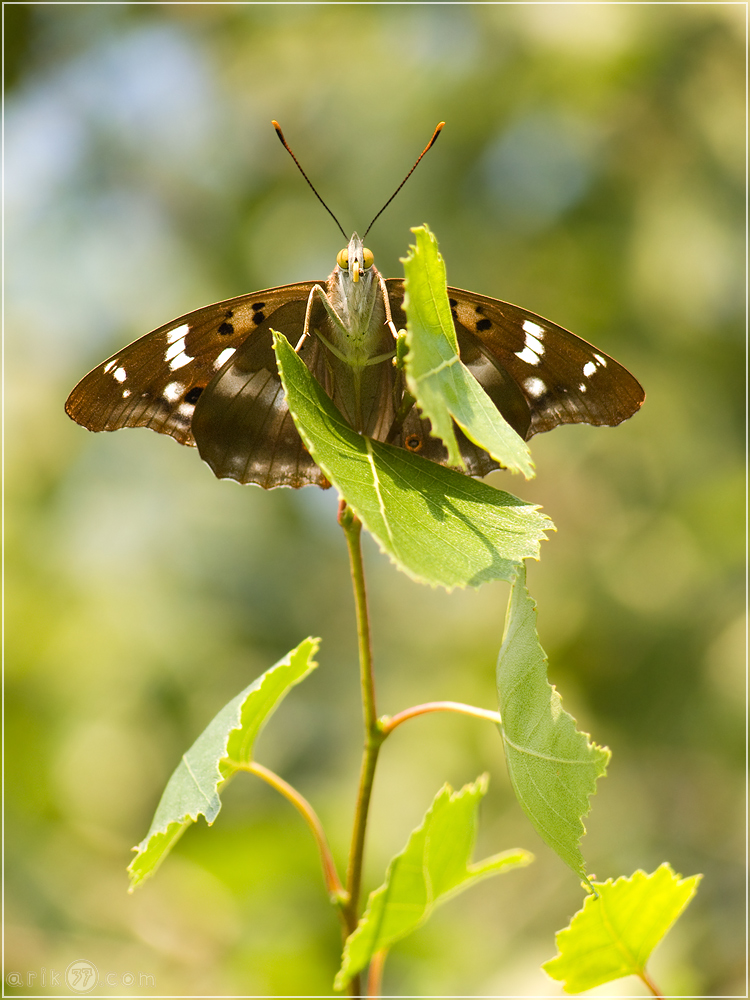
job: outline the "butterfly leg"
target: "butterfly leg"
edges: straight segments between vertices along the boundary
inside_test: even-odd
[[[386,315],[385,323],[389,328],[395,341],[398,339],[398,332],[393,321],[392,316],[387,288],[385,281],[382,275],[378,274],[378,279],[380,286]]]
[[[310,321],[315,294],[317,293],[325,305],[329,305],[325,291],[320,284],[316,284],[310,291],[307,301],[303,332],[294,349],[298,354],[308,336],[310,331]]]
[[[316,284],[310,291],[307,303],[303,332],[295,347],[295,353],[299,352],[310,332],[312,311],[316,294],[322,303],[333,324],[341,330],[344,337],[346,336],[346,328],[338,314],[330,303],[326,292],[322,286]],[[324,336],[319,329],[315,329],[315,333],[327,348],[338,358],[348,364],[349,359]]]

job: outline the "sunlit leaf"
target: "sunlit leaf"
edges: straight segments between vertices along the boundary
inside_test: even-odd
[[[407,316],[407,341],[409,349],[405,367],[407,384],[423,416],[430,419],[433,435],[441,438],[447,449],[449,465],[464,466],[453,428],[454,419],[468,438],[512,471],[521,471],[528,479],[534,475],[530,452],[527,444],[506,421],[474,376],[461,362],[446,286],[446,269],[434,236],[425,225],[412,229],[417,241],[403,261],[405,276],[405,309]]]
[[[319,646],[319,640],[308,638],[223,707],[183,757],[169,780],[158,806],[149,833],[136,849],[137,853],[129,868],[132,889],[152,874],[187,827],[202,814],[210,825],[214,822],[221,808],[220,789],[233,774],[251,760],[254,742],[262,727],[291,688],[302,680],[318,664],[312,659]]]
[[[599,896],[588,895],[583,907],[572,919],[568,927],[558,932],[555,939],[560,953],[542,966],[553,979],[563,981],[566,993],[578,993],[631,974],[644,977],[646,963],[651,953],[686,907],[696,892],[701,875],[682,878],[665,862],[651,875],[639,870],[631,877],[592,883]]]
[[[529,864],[533,859],[532,855],[521,849],[504,852],[472,864],[470,860],[475,840],[478,804],[486,792],[488,779],[484,776],[454,793],[448,784],[437,794],[420,827],[413,831],[404,850],[393,858],[388,867],[385,883],[370,894],[367,908],[356,929],[346,941],[341,967],[334,984],[335,990],[342,990],[353,976],[367,965],[375,953],[387,949],[425,922],[436,907],[482,879],[509,869]]]
[[[277,359],[288,402],[298,430],[312,456],[383,549],[399,567],[416,580],[446,587],[475,586],[494,579],[511,580],[518,562],[527,557],[538,558],[539,544],[553,524],[536,507],[511,495],[415,455],[357,434],[349,425],[283,336],[274,334]]]
[[[498,661],[497,681],[502,721],[501,729],[510,776],[518,801],[541,836],[578,875],[585,879],[585,868],[579,845],[585,830],[582,819],[590,810],[589,797],[596,791],[596,780],[604,775],[611,752],[590,742],[588,736],[576,729],[575,721],[562,707],[561,697],[547,679],[547,659],[536,632],[536,607],[525,586],[525,570],[522,566],[513,585],[506,616],[505,631]]]

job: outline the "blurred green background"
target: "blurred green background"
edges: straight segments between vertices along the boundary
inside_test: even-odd
[[[334,490],[264,491],[215,480],[195,451],[144,430],[92,436],[66,419],[64,397],[85,372],[127,342],[189,309],[254,289],[328,275],[342,239],[280,146],[269,122],[274,117],[346,230],[363,228],[391,193],[442,118],[448,123],[437,145],[367,239],[383,274],[396,276],[413,226],[427,221],[439,239],[451,284],[517,302],[581,334],[629,366],[648,390],[644,410],[618,429],[564,428],[532,441],[539,477],[529,485],[498,472],[489,480],[542,505],[559,527],[529,571],[551,675],[581,726],[614,752],[609,776],[599,784],[582,849],[600,880],[669,862],[681,874],[705,873],[698,897],[653,959],[653,974],[669,995],[744,995],[744,5],[217,5],[6,5],[6,412],[7,562],[6,969],[24,977],[15,994],[59,993],[40,978],[86,958],[110,979],[99,995],[329,995],[336,966],[339,929],[325,897],[314,844],[290,805],[253,778],[235,780],[215,826],[190,829],[154,880],[128,897],[124,869],[181,754],[221,706],[308,633],[323,636],[319,671],[291,694],[259,742],[259,759],[299,787],[318,809],[342,865],[347,848],[360,750],[360,715],[352,603]],[[520,845],[537,853],[535,865],[488,882],[450,903],[388,958],[384,992],[395,995],[560,996],[538,965],[555,953],[554,936],[583,901],[578,881],[537,837],[511,795],[496,731],[486,724],[437,714],[403,726],[385,746],[375,791],[366,881],[373,888],[444,780],[459,786],[490,771],[476,856]],[[438,698],[495,706],[493,669],[502,633],[507,586],[444,595],[410,583],[368,542],[367,557],[381,713]],[[598,993],[642,996],[639,982],[624,979]]]

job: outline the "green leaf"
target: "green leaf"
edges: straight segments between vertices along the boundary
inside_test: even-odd
[[[585,831],[582,819],[590,811],[589,797],[595,793],[597,779],[605,774],[610,751],[590,743],[587,735],[576,730],[575,721],[562,707],[561,697],[547,679],[547,659],[536,632],[536,607],[525,586],[525,568],[520,568],[511,592],[497,670],[497,681],[502,721],[501,731],[511,781],[520,804],[541,836],[579,876],[586,880],[584,862],[578,845]]]
[[[556,940],[559,954],[541,966],[551,978],[563,981],[565,993],[578,993],[631,974],[644,978],[645,965],[651,953],[692,899],[702,876],[698,875],[682,879],[665,862],[651,875],[639,870],[631,877],[592,883],[599,896],[588,896],[583,907],[572,919],[568,927],[557,933]]]
[[[255,739],[263,726],[292,686],[300,682],[318,664],[312,659],[319,646],[319,639],[308,638],[223,707],[183,757],[166,786],[147,836],[135,849],[137,853],[128,869],[131,880],[131,890],[152,874],[188,826],[202,814],[209,825],[213,823],[221,808],[219,789],[239,769],[250,762]]]
[[[426,225],[412,229],[417,241],[403,261],[405,274],[405,294],[404,306],[407,316],[407,341],[409,349],[405,369],[407,384],[423,415],[431,421],[433,435],[441,438],[447,447],[449,465],[465,467],[453,429],[453,419],[471,440],[507,468],[530,478],[535,475],[528,445],[506,421],[480,384],[460,360],[458,345],[447,292],[445,264],[439,252],[435,238]]]
[[[400,568],[417,581],[446,587],[475,586],[494,579],[510,580],[519,561],[528,557],[538,558],[539,544],[553,524],[537,508],[511,495],[400,449],[373,440],[354,432],[282,334],[274,333],[275,350],[288,404],[298,430],[312,456],[381,547]]]
[[[478,804],[486,792],[488,780],[485,774],[455,794],[447,783],[436,796],[420,827],[413,831],[404,850],[390,861],[384,884],[370,894],[366,911],[345,944],[341,968],[334,983],[334,989],[342,990],[354,975],[368,964],[375,953],[388,948],[424,923],[436,907],[482,879],[509,869],[529,864],[534,856],[521,849],[507,851],[471,865],[470,860],[475,840]]]

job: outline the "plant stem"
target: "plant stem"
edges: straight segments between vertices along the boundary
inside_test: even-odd
[[[367,733],[379,733],[375,700],[374,679],[369,621],[362,555],[360,542],[362,525],[358,517],[341,501],[339,513],[339,522],[344,530],[348,546],[356,612],[361,684],[362,690],[364,725]]]
[[[659,989],[645,969],[643,969],[638,975],[652,994],[655,997],[664,1000],[664,994]]]
[[[391,717],[384,717],[381,721],[382,732],[384,737],[389,735],[398,725],[412,718],[429,713],[441,711],[450,711],[463,714],[493,722],[497,725],[501,724],[501,717],[499,713],[491,710],[482,709],[475,706],[449,701],[435,701],[412,707],[401,712]]]
[[[348,547],[356,613],[363,713],[365,736],[359,784],[346,881],[347,901],[344,907],[350,933],[357,926],[363,860],[368,814],[378,753],[384,737],[377,716],[370,629],[361,546],[361,522],[342,499],[339,506],[339,523],[344,531]],[[350,984],[350,996],[360,996],[359,977]]]
[[[375,953],[369,966],[367,986],[367,998],[379,998],[381,993],[383,969],[387,955],[387,949],[383,949]]]
[[[299,792],[271,770],[252,760],[242,768],[261,778],[278,791],[298,809],[310,828],[317,843],[321,858],[325,882],[329,895],[339,903],[346,903],[346,894],[337,873],[334,860],[321,823],[312,806]]]

